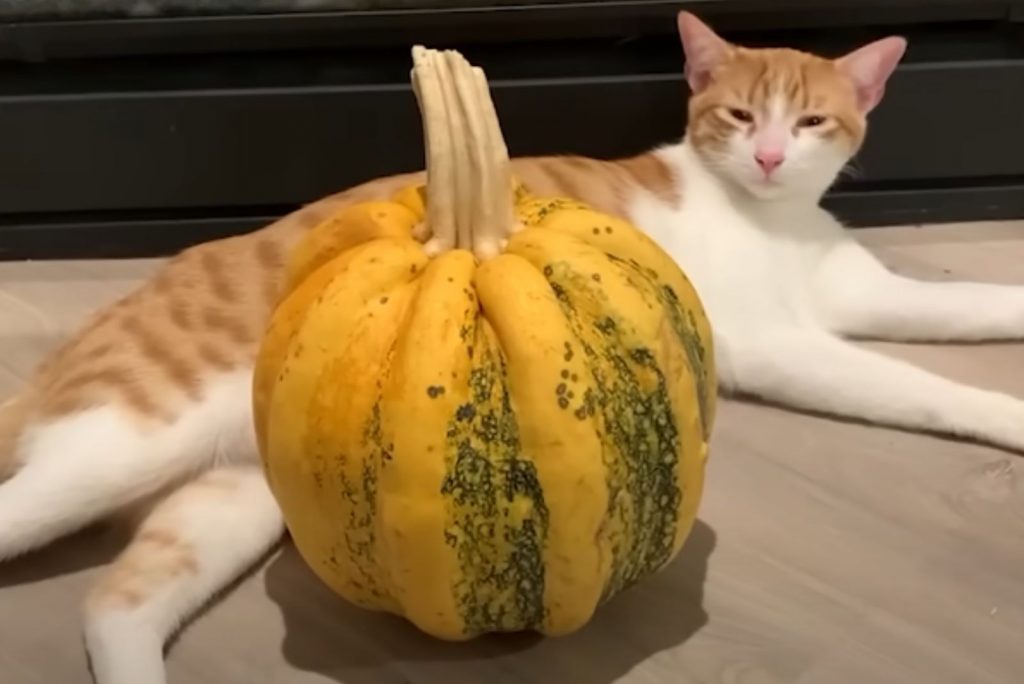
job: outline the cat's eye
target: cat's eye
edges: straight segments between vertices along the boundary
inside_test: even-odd
[[[820,115],[809,115],[800,118],[798,121],[798,126],[806,128],[816,127],[822,125],[825,121],[825,117]]]
[[[746,110],[735,108],[730,108],[728,111],[731,116],[738,121],[745,123],[749,123],[753,122],[754,118],[752,113]]]

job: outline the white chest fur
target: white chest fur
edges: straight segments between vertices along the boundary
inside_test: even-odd
[[[845,239],[841,226],[809,199],[798,202],[767,202],[745,199],[712,175],[684,143],[658,152],[678,173],[683,201],[679,207],[672,207],[649,195],[639,195],[631,208],[631,220],[649,234],[676,260],[696,285],[717,333],[726,337],[778,326],[815,325],[816,316],[812,281],[825,253]]]

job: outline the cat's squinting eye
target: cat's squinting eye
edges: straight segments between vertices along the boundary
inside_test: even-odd
[[[730,108],[728,111],[733,118],[744,123],[751,123],[754,119],[752,113],[746,110],[734,108]]]
[[[825,121],[825,117],[818,115],[811,115],[802,117],[798,121],[798,126],[807,128],[821,126]]]

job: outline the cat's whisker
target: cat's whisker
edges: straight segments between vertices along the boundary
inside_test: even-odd
[[[863,177],[864,172],[856,159],[852,159],[845,164],[839,173],[839,177],[843,178],[856,179]]]

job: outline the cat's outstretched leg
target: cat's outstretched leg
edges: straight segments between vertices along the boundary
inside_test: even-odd
[[[960,282],[929,282],[910,279],[889,271],[859,244],[849,241],[838,246],[822,260],[814,287],[820,314],[826,326],[834,332],[854,337],[900,341],[925,341],[946,342],[1024,339],[1024,286]]]
[[[160,423],[143,420],[118,404],[112,403],[22,427],[17,445],[21,467],[9,480],[0,483],[0,562],[42,546],[59,537],[82,528],[210,466],[213,462],[226,462],[255,453],[255,437],[252,430],[249,397],[250,373],[241,371],[207,383],[203,400],[181,411],[172,423]]]
[[[284,526],[279,509],[266,484],[262,470],[255,465],[215,469],[186,484],[153,509],[140,528],[134,540],[91,592],[85,606],[85,639],[96,684],[160,684],[166,681],[162,649],[167,638],[214,594],[232,582],[261,558],[282,537]]]
[[[906,429],[939,433],[972,439],[1024,453],[1024,401],[1004,394],[963,385],[905,363],[859,347],[823,332],[795,329],[764,333],[752,339],[741,336],[723,336],[722,387],[790,407]]]

